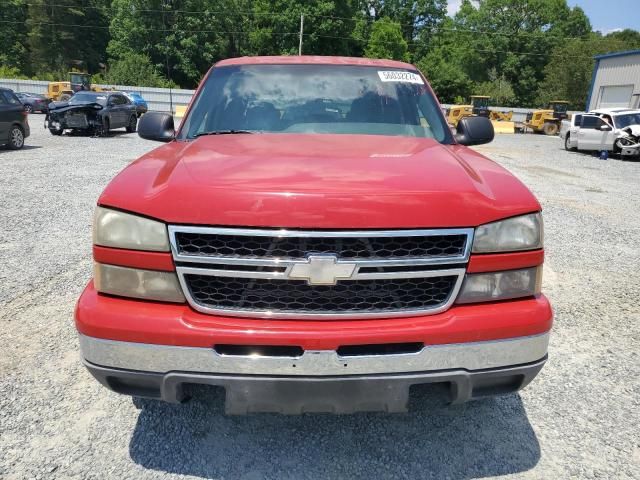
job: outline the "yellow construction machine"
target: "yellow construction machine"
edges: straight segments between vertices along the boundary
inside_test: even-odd
[[[568,115],[567,113],[569,102],[562,100],[552,100],[547,109],[536,110],[528,114],[524,125],[535,133],[543,133],[547,135],[557,135],[559,131],[562,120],[567,119]]]
[[[74,71],[69,73],[69,81],[49,82],[47,92],[47,97],[54,101],[68,101],[77,91],[92,91],[96,92],[105,91],[105,89],[91,84],[91,76],[87,73]]]
[[[452,105],[447,112],[447,120],[450,125],[456,127],[460,119],[470,116],[482,116],[489,117],[489,103],[490,97],[474,95],[470,97],[471,101],[468,105]]]
[[[490,96],[473,95],[470,98],[470,105],[453,105],[447,112],[447,122],[456,128],[461,118],[472,116],[484,116],[489,118],[492,122],[495,133],[514,133],[515,126],[511,119],[514,112],[503,112],[489,109]]]

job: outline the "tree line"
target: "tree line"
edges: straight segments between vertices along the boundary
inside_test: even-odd
[[[465,0],[454,16],[447,16],[447,0],[10,0],[0,0],[0,77],[26,77],[50,80],[64,80],[70,68],[90,71],[96,83],[193,88],[212,64],[223,58],[246,55],[293,55],[298,53],[300,18],[304,14],[303,54],[361,56],[402,60],[415,63],[428,78],[443,103],[463,102],[472,94],[491,95],[493,104],[524,107],[540,106],[552,99],[568,99],[575,110],[584,108],[595,54],[640,48],[640,32],[627,30],[605,34],[595,32],[582,9],[568,6],[566,0]]]

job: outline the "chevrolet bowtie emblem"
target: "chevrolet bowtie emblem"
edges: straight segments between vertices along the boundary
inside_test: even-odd
[[[310,255],[305,263],[294,264],[291,269],[289,275],[289,279],[296,279],[307,280],[308,285],[335,285],[338,279],[346,279],[351,277],[357,267],[356,263],[342,262],[338,261],[337,257],[333,255]]]

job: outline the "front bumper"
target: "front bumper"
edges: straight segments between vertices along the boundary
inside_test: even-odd
[[[306,351],[298,357],[271,357],[247,355],[220,355],[211,348],[166,346],[104,340],[80,335],[80,343],[85,365],[94,377],[108,388],[119,393],[156,398],[175,403],[185,400],[184,385],[189,384],[214,385],[226,389],[225,411],[231,415],[252,412],[277,412],[291,414],[310,412],[350,413],[358,411],[402,412],[407,410],[410,388],[415,385],[434,383],[448,383],[452,402],[459,403],[483,396],[510,393],[523,388],[535,377],[545,363],[549,334],[545,334],[507,340],[448,345],[426,346],[418,353],[381,355],[341,356],[334,351]]]
[[[483,304],[456,305],[444,312],[416,317],[358,320],[285,320],[251,319],[203,314],[195,311],[185,304],[171,304],[113,297],[97,293],[91,281],[78,301],[75,313],[76,327],[81,334],[95,338],[148,344],[211,348],[215,344],[250,345],[275,345],[298,346],[305,350],[337,350],[340,346],[389,343],[417,342],[427,345],[437,345],[489,341],[531,336],[548,332],[552,325],[552,311],[548,300],[542,295],[534,298]]]
[[[183,386],[189,384],[215,385],[226,389],[226,412],[231,413],[266,411],[289,413],[316,411],[343,413],[365,410],[406,411],[410,387],[421,384],[442,383],[449,385],[453,402],[462,402],[481,396],[514,392],[527,385],[541,369],[546,359],[552,316],[550,305],[544,296],[494,303],[455,306],[444,312],[418,317],[366,320],[277,320],[237,318],[202,314],[183,304],[167,304],[99,295],[90,282],[79,300],[75,314],[83,359],[88,369],[102,384],[119,393],[178,402],[185,398]],[[382,344],[418,344],[419,350],[408,353],[391,353],[365,349],[343,355],[345,347],[367,347]],[[298,350],[265,354],[259,351],[262,346],[294,347]],[[242,355],[222,350],[221,345],[243,346]]]

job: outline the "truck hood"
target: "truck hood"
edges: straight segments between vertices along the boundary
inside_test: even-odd
[[[288,134],[238,134],[202,137],[188,142],[171,142],[145,155],[124,169],[108,186],[99,200],[99,204],[149,216],[169,223],[302,228],[378,228],[469,227],[511,216],[540,210],[540,205],[524,185],[506,170],[476,152],[460,145],[442,145],[431,139],[364,135]]]

